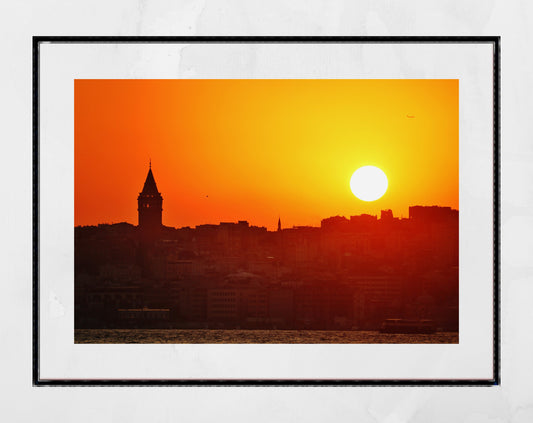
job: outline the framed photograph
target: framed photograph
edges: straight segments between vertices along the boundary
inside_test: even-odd
[[[499,377],[499,37],[33,37],[34,259],[33,382],[37,385],[498,385]]]

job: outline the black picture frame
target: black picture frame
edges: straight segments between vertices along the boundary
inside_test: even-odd
[[[500,141],[500,48],[501,40],[499,36],[438,36],[424,37],[414,36],[384,37],[360,36],[296,37],[274,36],[256,37],[240,36],[126,36],[122,37],[106,36],[34,36],[32,40],[32,86],[32,121],[33,157],[32,161],[33,205],[32,216],[33,220],[32,313],[32,381],[34,386],[215,386],[417,386],[494,386],[500,384]],[[493,374],[491,379],[450,380],[446,379],[427,380],[423,379],[401,380],[390,379],[370,380],[344,379],[187,379],[182,380],[168,379],[128,379],[52,380],[40,378],[39,369],[40,360],[39,338],[40,299],[39,284],[39,203],[40,199],[39,188],[39,74],[40,46],[44,43],[229,43],[400,43],[468,43],[489,44],[493,46],[493,197],[493,334]]]

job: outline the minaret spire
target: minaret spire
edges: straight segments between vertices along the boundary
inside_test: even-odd
[[[151,169],[151,158],[149,158],[149,169]]]
[[[277,231],[281,231],[281,222],[280,215],[278,219],[278,224]]]

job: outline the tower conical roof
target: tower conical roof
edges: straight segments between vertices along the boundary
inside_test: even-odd
[[[150,168],[148,173],[143,187],[142,194],[158,194],[158,191],[156,183],[152,172],[151,167]]]

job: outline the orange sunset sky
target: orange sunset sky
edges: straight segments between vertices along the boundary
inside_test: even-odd
[[[410,205],[437,205],[458,208],[459,137],[458,130],[458,80],[75,80],[75,225],[90,225],[125,221],[137,225],[137,197],[143,186],[150,157],[155,180],[163,198],[163,224],[175,227],[242,220],[274,230],[280,215],[283,228],[298,225],[320,226],[320,219],[336,215],[377,214],[383,209],[392,209],[395,216],[407,217]],[[349,182],[354,171],[364,165],[378,166],[387,174],[389,185],[385,196],[373,202],[362,202],[351,193]]]

